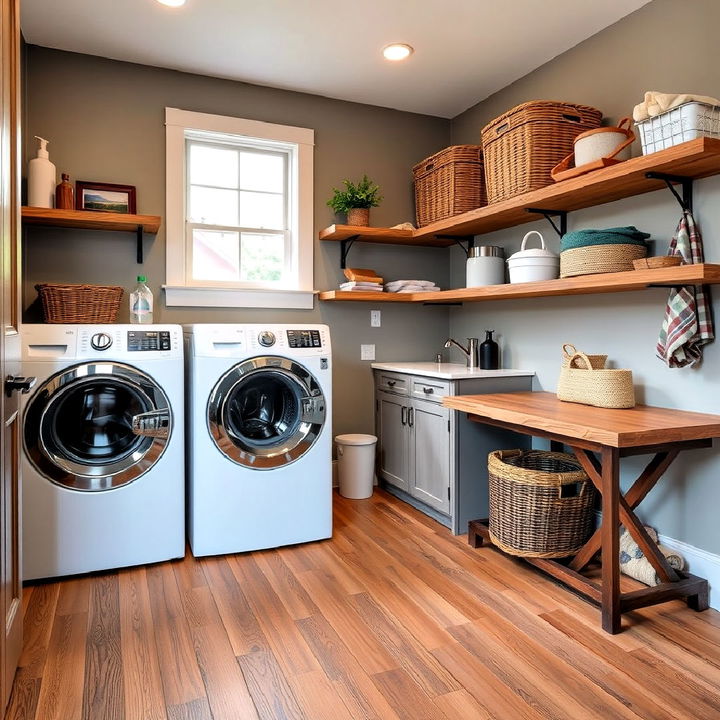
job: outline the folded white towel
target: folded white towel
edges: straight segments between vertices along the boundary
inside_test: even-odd
[[[663,93],[655,91],[647,91],[643,102],[635,106],[633,113],[633,117],[636,122],[640,122],[649,118],[654,117],[676,106],[689,102],[700,102],[715,106],[720,105],[720,100],[712,97],[692,94],[679,94]]]
[[[409,285],[411,286],[406,286],[398,290],[387,292],[395,292],[396,294],[409,293],[425,292],[440,291],[440,288],[437,286],[427,286]]]
[[[341,287],[338,289],[342,292],[363,292],[367,293],[372,292],[381,292],[379,293],[385,292],[381,286],[376,288],[374,287],[353,287],[345,288]]]
[[[348,281],[350,282],[341,283],[339,287],[344,290],[353,288],[362,289],[370,291],[383,291],[383,287],[381,283],[377,283],[361,281]]]
[[[433,281],[417,280],[397,280],[385,284],[385,288],[391,292],[408,286],[431,287],[435,287],[435,283]]]

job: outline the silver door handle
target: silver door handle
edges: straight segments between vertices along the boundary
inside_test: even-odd
[[[402,425],[406,425],[407,419],[407,414],[408,408],[402,405],[401,410],[401,423]]]
[[[159,438],[168,438],[170,427],[170,414],[168,410],[155,410],[133,416],[132,421],[132,430],[135,435]]]
[[[413,427],[414,425],[414,408],[410,407],[409,409],[408,407],[408,418],[407,422],[409,427]]]
[[[5,380],[4,385],[5,395],[10,398],[14,392],[20,392],[23,394],[27,394],[33,388],[36,383],[36,377],[25,377],[8,375]]]

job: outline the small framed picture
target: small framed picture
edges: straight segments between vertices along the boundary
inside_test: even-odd
[[[136,188],[132,186],[84,181],[76,181],[76,209],[103,212],[131,214],[136,214]]]

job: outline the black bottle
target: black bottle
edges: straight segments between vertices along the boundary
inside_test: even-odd
[[[499,346],[492,338],[493,330],[486,330],[486,337],[484,341],[480,346],[479,350],[480,360],[480,369],[494,370],[499,368]]]

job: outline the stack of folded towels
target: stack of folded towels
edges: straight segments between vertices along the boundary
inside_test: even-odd
[[[385,288],[387,292],[396,293],[408,293],[425,292],[438,291],[441,289],[431,281],[419,280],[397,280],[385,284]]]
[[[379,276],[372,269],[346,268],[344,274],[348,281],[340,284],[339,288],[343,291],[368,292],[383,292],[383,278]]]

